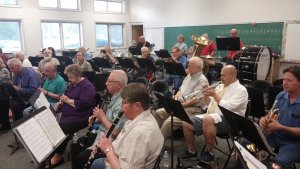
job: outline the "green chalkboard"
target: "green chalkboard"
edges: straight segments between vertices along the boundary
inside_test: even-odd
[[[271,47],[272,51],[279,54],[281,53],[283,32],[284,22],[274,22],[270,23],[245,24],[216,25],[196,26],[169,27],[164,27],[164,47],[169,50],[170,50],[177,41],[177,35],[183,34],[185,37],[185,43],[190,47],[194,44],[190,38],[193,34],[200,35],[207,32],[211,40],[215,42],[216,36],[229,37],[229,31],[233,28],[238,29],[239,35],[245,46],[255,45],[260,46],[266,46]],[[226,56],[225,52],[218,51],[218,56]]]

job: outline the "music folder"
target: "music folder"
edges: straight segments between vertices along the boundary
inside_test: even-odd
[[[217,39],[216,37],[217,50],[228,50],[239,51],[240,49],[240,38],[238,37],[228,37],[226,38],[222,37],[218,37]]]
[[[187,75],[184,68],[181,63],[165,62],[163,63],[165,68],[167,72],[167,74],[173,75],[186,76],[187,76]]]
[[[136,67],[133,62],[133,60],[129,58],[117,57],[116,58],[121,66],[124,68],[127,68],[136,69]]]
[[[24,117],[12,124],[13,131],[24,146],[32,159],[36,165],[44,161],[60,144],[67,137],[64,133],[57,122],[55,117],[48,107],[47,109],[45,106]]]
[[[154,51],[157,56],[161,58],[170,58],[171,56],[167,49],[161,49],[158,51]]]
[[[152,60],[147,59],[143,58],[137,58],[137,61],[139,65],[143,68],[152,69],[150,70],[157,71],[158,70],[154,64]]]
[[[268,152],[269,154],[274,155],[276,155],[275,154],[272,149],[272,148],[268,143],[259,125],[253,122],[249,119],[230,111],[226,109],[221,106],[219,106],[219,107],[231,130],[231,131],[236,132],[242,134],[240,135],[256,145],[260,150],[264,150]]]
[[[186,113],[181,103],[178,101],[167,97],[155,92],[155,95],[158,99],[160,103],[162,103],[163,106],[167,113],[168,112],[170,115],[172,112],[173,116],[174,116],[190,124],[193,124],[189,117]]]

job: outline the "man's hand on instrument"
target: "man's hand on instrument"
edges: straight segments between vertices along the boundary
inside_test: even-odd
[[[99,107],[95,107],[93,110],[93,115],[100,121],[102,121],[102,117],[103,118],[106,116],[103,110],[98,108]]]

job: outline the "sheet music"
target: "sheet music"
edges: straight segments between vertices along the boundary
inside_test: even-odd
[[[267,167],[259,161],[252,155],[242,146],[236,141],[234,141],[235,146],[237,147],[240,152],[242,156],[244,161],[245,161],[248,168],[251,169],[267,169]]]
[[[55,117],[49,108],[47,107],[48,108],[37,115],[35,117],[41,126],[51,142],[53,146],[53,147],[59,143],[63,138],[64,140],[65,135],[64,133],[57,122]]]
[[[34,118],[32,118],[18,126],[16,129],[23,139],[29,149],[38,162],[41,162],[48,154],[53,148],[51,143],[50,141],[43,130]]]
[[[36,100],[34,106],[37,110],[38,109],[44,106],[46,106],[48,109],[50,106],[50,104],[43,93],[41,91],[40,94],[38,98]]]

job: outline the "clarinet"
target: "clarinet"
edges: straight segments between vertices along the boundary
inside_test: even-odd
[[[111,126],[107,132],[106,134],[106,138],[109,138],[113,131],[115,127],[116,126],[123,115],[124,112],[122,111],[120,112],[119,112],[117,117],[114,120]],[[97,147],[97,152],[96,150],[94,154],[94,151],[92,151],[87,162],[84,165],[84,169],[89,169],[96,156],[99,156],[99,150]]]

